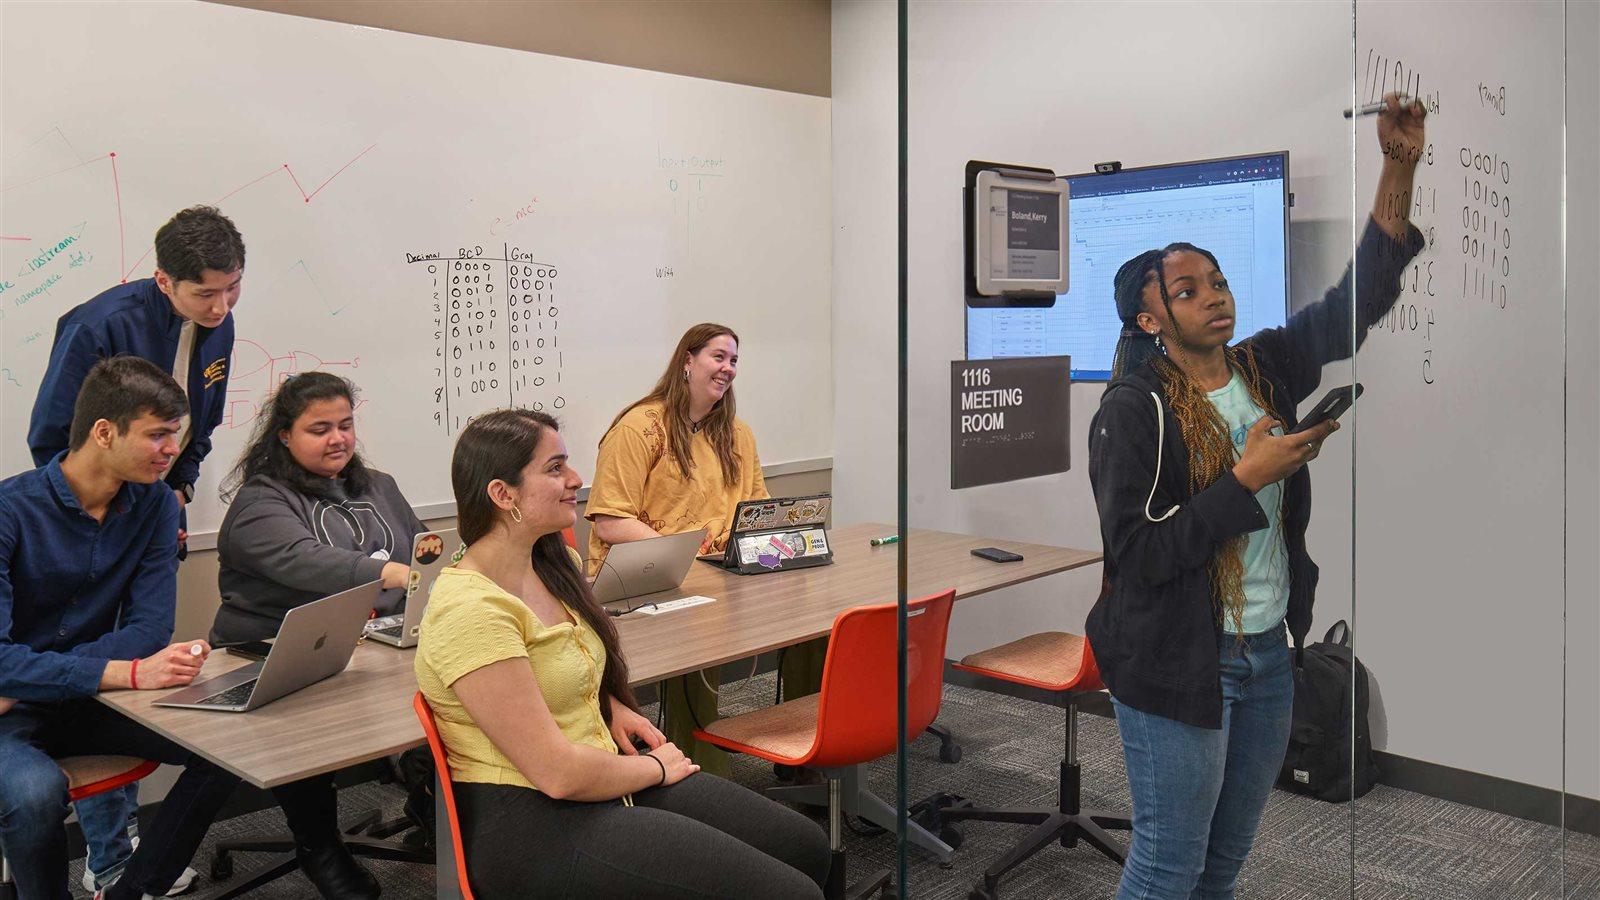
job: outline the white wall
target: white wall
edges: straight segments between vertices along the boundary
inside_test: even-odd
[[[832,322],[835,414],[834,521],[895,523],[897,512],[897,150],[897,20],[895,4],[881,0],[836,0],[832,9],[832,91],[833,213]]]
[[[1087,482],[1087,424],[1102,391],[1093,384],[1073,387],[1072,471],[1063,475],[955,492],[949,490],[947,362],[963,356],[959,203],[963,164],[969,159],[998,160],[1078,172],[1106,158],[1136,165],[1284,148],[1292,153],[1294,302],[1314,300],[1349,259],[1353,207],[1364,216],[1371,197],[1351,197],[1351,130],[1338,113],[1352,93],[1351,4],[1340,2],[1282,4],[1146,3],[1132,24],[1125,8],[1093,3],[913,3],[910,9],[910,444],[909,497],[912,525],[1098,548],[1095,508]],[[834,244],[836,408],[835,487],[848,518],[888,518],[894,511],[893,339],[894,17],[891,3],[834,3]],[[1600,639],[1596,608],[1595,437],[1595,295],[1580,278],[1569,297],[1571,474],[1569,480],[1568,718],[1568,790],[1595,797],[1600,746],[1595,648]],[[954,656],[1047,628],[1078,630],[1099,586],[1098,568],[1027,585],[956,609],[948,651]],[[1316,629],[1352,614],[1351,448],[1335,440],[1315,466],[1317,502],[1309,538],[1322,571]],[[1569,117],[1573,259],[1592,259],[1595,237],[1594,3],[1573,3]],[[1559,685],[1526,685],[1527,707],[1483,712],[1514,720],[1487,730],[1478,719],[1465,758],[1456,736],[1412,733],[1386,750],[1515,779],[1519,741],[1560,717]],[[1467,684],[1482,676],[1481,662],[1427,656],[1385,662],[1376,672],[1381,727],[1383,685],[1425,676]],[[1551,633],[1544,649],[1518,652],[1559,653],[1560,635]],[[1354,140],[1373,141],[1368,119],[1358,124]],[[1499,606],[1507,597],[1480,597],[1453,600]],[[1497,671],[1518,672],[1518,659],[1501,659]],[[1519,779],[1557,787],[1544,777]],[[1518,728],[1519,716],[1539,724]]]

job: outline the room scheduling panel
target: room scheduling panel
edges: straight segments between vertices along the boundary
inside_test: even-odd
[[[1017,292],[1062,294],[1068,290],[1068,212],[1069,190],[1066,180],[1053,177],[1029,177],[1030,173],[984,170],[977,175],[973,208],[974,222],[974,277],[979,295],[1000,296]]]

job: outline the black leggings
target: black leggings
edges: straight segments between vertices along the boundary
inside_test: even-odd
[[[458,782],[455,786],[468,870],[475,896],[487,900],[531,897],[636,898],[809,898],[820,898],[832,858],[822,829],[805,816],[741,786],[712,775],[697,773],[674,785],[636,793],[631,809],[620,801],[596,802],[561,801],[523,787]]]

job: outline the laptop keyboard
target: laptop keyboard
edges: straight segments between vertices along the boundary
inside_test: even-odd
[[[248,701],[257,683],[256,679],[251,680],[199,701],[196,705],[221,706],[228,707],[242,705]]]
[[[372,629],[372,633],[382,634],[397,639],[401,637],[403,629],[403,623],[387,627]]]

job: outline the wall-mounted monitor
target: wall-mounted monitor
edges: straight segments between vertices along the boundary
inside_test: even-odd
[[[1285,322],[1288,309],[1288,152],[1272,153],[1127,169],[1111,173],[1070,176],[1069,290],[1048,307],[965,307],[967,359],[1070,355],[1074,381],[1107,381],[1121,324],[1115,310],[1111,281],[1121,264],[1142,251],[1185,240],[1215,253],[1236,301],[1236,340]]]

